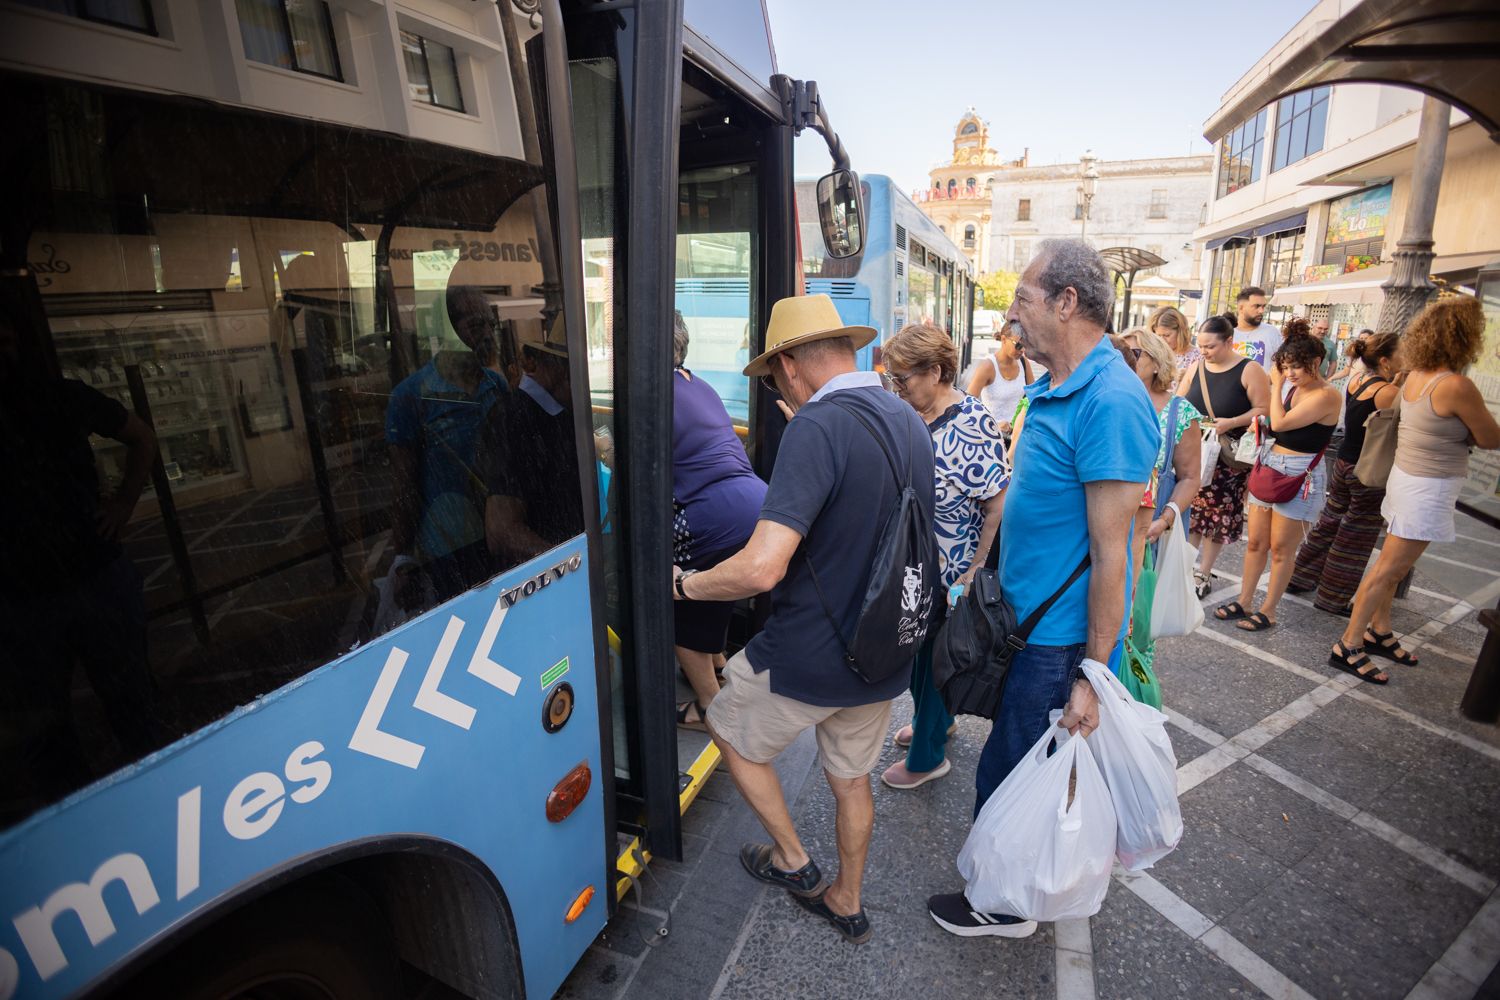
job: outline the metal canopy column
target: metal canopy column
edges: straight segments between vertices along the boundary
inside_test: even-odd
[[[1450,106],[1429,95],[1424,99],[1411,181],[1411,190],[1401,236],[1393,255],[1392,276],[1383,284],[1384,298],[1377,326],[1379,332],[1401,333],[1437,290],[1429,277],[1434,255],[1433,229],[1449,131]]]

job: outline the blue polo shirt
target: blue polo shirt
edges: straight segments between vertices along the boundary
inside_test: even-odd
[[[1105,336],[1061,385],[1053,386],[1050,372],[1025,389],[1029,404],[1017,445],[1012,479],[1000,531],[1000,578],[1020,622],[1059,588],[1081,561],[1089,544],[1084,483],[1099,481],[1147,482],[1157,454],[1160,435],[1156,415],[1143,384]],[[1028,639],[1036,645],[1059,646],[1085,642],[1088,628],[1087,593],[1092,567],[1052,606]],[[1120,580],[1127,593],[1127,613],[1120,624],[1123,635],[1129,607],[1128,580]]]

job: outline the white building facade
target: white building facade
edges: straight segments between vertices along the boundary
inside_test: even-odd
[[[1082,165],[1078,162],[1043,166],[1022,165],[997,171],[991,183],[991,255],[995,268],[1020,272],[1029,263],[1038,245],[1046,239],[1086,237],[1097,248],[1125,246],[1146,250],[1167,259],[1163,266],[1137,276],[1130,317],[1122,317],[1122,328],[1140,323],[1151,310],[1160,305],[1182,306],[1191,314],[1197,283],[1192,237],[1203,218],[1210,192],[1212,157],[1196,156],[1094,162],[1099,180],[1086,214],[1081,189]]]
[[[1238,290],[1252,284],[1272,294],[1269,318],[1276,323],[1294,314],[1326,319],[1341,340],[1375,324],[1409,198],[1422,95],[1413,90],[1376,84],[1336,84],[1298,93],[1263,108],[1242,122],[1217,124],[1229,129],[1218,144],[1210,206],[1195,239],[1203,249],[1206,311],[1232,311]],[[1454,289],[1472,288],[1479,267],[1500,254],[1500,150],[1462,112],[1453,112],[1435,223],[1433,279]],[[1261,78],[1269,65],[1285,59],[1340,14],[1338,0],[1324,0],[1227,92],[1212,124]]]
[[[272,5],[239,4],[234,0],[122,0],[106,7],[110,18],[73,16],[44,8],[63,5],[23,2],[6,4],[6,30],[0,37],[0,62],[44,66],[53,72],[80,79],[131,80],[141,86],[302,117],[346,123],[494,154],[518,157],[516,106],[500,8],[467,0],[404,0],[402,4],[357,0],[338,0],[301,5],[296,17],[282,18]]]

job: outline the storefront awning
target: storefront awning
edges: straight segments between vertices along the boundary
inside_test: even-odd
[[[1273,235],[1305,227],[1307,215],[1307,210],[1298,212],[1255,227],[1252,232],[1253,237],[1260,237]]]
[[[1205,250],[1215,250],[1232,241],[1241,240],[1247,241],[1296,229],[1305,226],[1308,212],[1304,209],[1295,213],[1277,218],[1271,221],[1244,228],[1234,233],[1208,240],[1205,244]]]
[[[1346,304],[1379,302],[1383,295],[1381,284],[1390,277],[1392,264],[1384,263],[1370,268],[1320,281],[1281,287],[1273,291],[1272,304],[1278,306],[1313,304]]]
[[[1285,286],[1274,290],[1272,302],[1277,305],[1380,303],[1383,298],[1382,284],[1391,276],[1393,263],[1385,262],[1369,268],[1321,281]],[[1431,265],[1430,274],[1454,284],[1467,283],[1476,279],[1479,269],[1500,257],[1500,250],[1484,252],[1438,256]]]

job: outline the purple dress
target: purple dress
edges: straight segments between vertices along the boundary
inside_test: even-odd
[[[754,472],[721,398],[707,382],[679,368],[674,374],[673,461],[674,563],[685,568],[695,568],[742,547],[753,532],[768,487]]]

